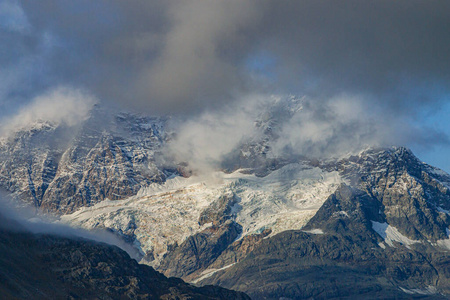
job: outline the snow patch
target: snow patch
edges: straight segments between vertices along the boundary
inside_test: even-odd
[[[445,249],[450,250],[450,231],[447,227],[446,230],[446,231],[448,238],[449,239],[439,240],[436,242],[438,246],[439,246]]]
[[[385,241],[387,245],[391,247],[395,247],[393,242],[397,242],[404,245],[408,248],[410,249],[410,247],[409,246],[416,243],[420,243],[420,241],[416,240],[412,240],[400,233],[395,227],[391,226],[385,222],[384,223],[374,222],[376,221],[371,221],[373,230],[379,234]]]
[[[310,230],[302,230],[303,232],[313,234],[324,234],[324,233],[322,229],[312,229]]]
[[[383,242],[379,242],[381,243],[378,243],[378,246],[383,249],[386,249],[386,247],[384,243]]]
[[[332,216],[335,217],[344,217],[349,218],[349,216],[347,212],[343,211],[338,211],[340,212],[334,212]]]
[[[190,282],[190,283],[195,284],[205,279],[210,277],[214,274],[220,271],[227,269],[236,264],[237,263],[234,263],[223,267],[219,269],[208,269],[202,272],[200,277]]]
[[[437,293],[437,288],[434,286],[429,285],[423,289],[408,289],[400,287],[399,287],[402,291],[408,294],[412,294],[429,295],[433,295]]]

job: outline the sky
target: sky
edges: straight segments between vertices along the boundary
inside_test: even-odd
[[[74,123],[73,114],[97,102],[156,115],[167,114],[178,116],[199,135],[192,147],[204,147],[205,143],[237,131],[249,134],[248,123],[234,120],[251,117],[253,109],[274,95],[294,95],[308,99],[308,112],[283,125],[280,149],[292,148],[315,152],[319,149],[346,151],[344,145],[352,145],[352,150],[365,145],[403,145],[411,148],[422,160],[450,172],[449,105],[450,69],[450,2],[433,0],[291,0],[186,0],[124,1],[116,0],[80,1],[58,0],[0,0],[0,116],[3,124],[46,117]],[[178,145],[184,140],[190,140],[181,135]],[[210,129],[215,120],[215,131]]]

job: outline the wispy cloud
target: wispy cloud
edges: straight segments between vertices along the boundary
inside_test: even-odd
[[[24,32],[30,29],[30,25],[23,10],[18,1],[10,0],[3,0],[0,3],[0,26],[10,31],[14,32]]]
[[[6,229],[10,231],[21,232],[26,232],[34,234],[47,234],[74,239],[85,239],[105,243],[116,246],[127,252],[134,259],[140,260],[142,255],[139,250],[124,241],[118,236],[106,230],[101,230],[101,229],[89,231],[79,228],[74,228],[58,222],[53,218],[49,218],[43,215],[37,215],[35,210],[29,207],[21,207],[13,206],[11,201],[2,195],[0,198],[0,229]]]
[[[246,96],[244,101],[237,101],[231,106],[217,110],[207,111],[195,117],[179,122],[173,125],[176,133],[174,139],[168,143],[167,148],[170,154],[174,156],[177,161],[183,161],[189,163],[189,168],[198,173],[207,173],[220,167],[223,158],[247,139],[254,136],[257,132],[255,125],[255,121],[261,105],[261,101],[266,101],[266,97],[255,95],[250,96]]]
[[[63,87],[55,89],[36,97],[32,101],[21,108],[14,114],[3,119],[1,125],[1,133],[3,136],[7,135],[11,132],[22,128],[39,121],[43,121],[52,123],[56,125],[62,125],[73,126],[84,120],[96,102],[94,97],[81,91]]]

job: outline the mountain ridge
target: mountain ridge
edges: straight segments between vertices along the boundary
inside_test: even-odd
[[[0,216],[0,291],[3,298],[14,299],[77,299],[81,298],[96,299],[222,299],[251,299],[244,294],[212,286],[198,288],[190,285],[177,278],[168,278],[148,266],[140,265],[123,251],[117,247],[77,237],[66,237],[49,234],[32,234],[13,220]]]
[[[419,160],[411,151],[404,147],[372,148],[342,157],[322,159],[298,155],[277,158],[270,148],[272,139],[277,139],[279,124],[269,114],[256,122],[259,134],[239,144],[224,160],[223,169],[204,176],[191,171],[188,163],[164,156],[165,146],[176,134],[165,129],[165,120],[125,113],[114,116],[107,122],[94,118],[83,125],[62,151],[56,151],[50,142],[58,127],[45,126],[22,132],[3,142],[0,149],[2,159],[0,185],[17,197],[38,205],[42,211],[55,214],[58,221],[90,230],[99,228],[109,230],[138,250],[140,262],[151,266],[168,276],[178,276],[187,281],[198,284],[212,283],[246,292],[257,299],[266,297],[319,298],[356,296],[348,285],[359,277],[363,280],[358,286],[365,297],[383,298],[391,294],[398,298],[425,295],[438,298],[449,294],[446,264],[450,247],[450,175]],[[373,271],[365,259],[355,259],[355,253],[367,255],[377,264]],[[337,273],[342,272],[342,280],[330,286],[325,282]],[[310,275],[331,290],[314,286],[306,280]],[[305,266],[295,258],[315,263],[308,265],[308,276],[298,273]],[[276,274],[290,273],[285,282]],[[414,270],[426,277],[422,281],[414,274]],[[289,112],[273,114],[287,116],[296,112]],[[401,267],[402,262],[409,263],[411,267]],[[241,275],[233,279],[234,271]],[[327,268],[334,270],[320,274]],[[270,285],[263,281],[270,278]]]

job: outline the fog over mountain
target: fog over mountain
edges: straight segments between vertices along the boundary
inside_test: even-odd
[[[244,113],[253,109],[256,93],[261,100],[274,95],[293,95],[310,99],[311,112],[290,127],[293,132],[301,125],[309,137],[320,134],[319,149],[333,144],[335,139],[349,139],[348,144],[355,143],[353,136],[373,135],[371,139],[360,143],[409,145],[420,147],[447,146],[449,141],[446,124],[430,125],[429,119],[447,104],[450,79],[448,53],[450,49],[448,3],[444,1],[321,1],[194,1],[95,1],[30,1],[2,0],[1,7],[0,37],[2,41],[0,63],[0,101],[4,123],[8,123],[27,109],[39,114],[36,100],[45,97],[64,103],[75,94],[83,94],[85,99],[96,99],[105,104],[143,111],[149,114],[176,114],[186,121],[186,126],[200,127],[208,119],[219,118],[237,106]],[[309,151],[315,148],[297,139],[293,145]],[[57,107],[43,100],[44,110]],[[232,129],[226,127],[217,131],[222,133]],[[62,109],[60,118],[69,118]],[[246,117],[232,113],[234,119]],[[245,126],[230,119],[228,123]],[[283,135],[291,138],[288,128]],[[209,131],[219,127],[220,121]]]
[[[31,233],[36,235],[43,234],[49,234],[61,237],[75,239],[83,239],[100,242],[119,247],[126,252],[132,259],[139,259],[139,254],[137,250],[122,240],[112,233],[105,230],[99,230],[89,231],[81,229],[77,229],[61,223],[55,222],[55,219],[50,216],[40,215],[36,215],[36,211],[34,207],[25,205],[16,206],[7,194],[2,194],[0,200],[0,209],[1,213],[0,222],[0,228],[19,233]]]

